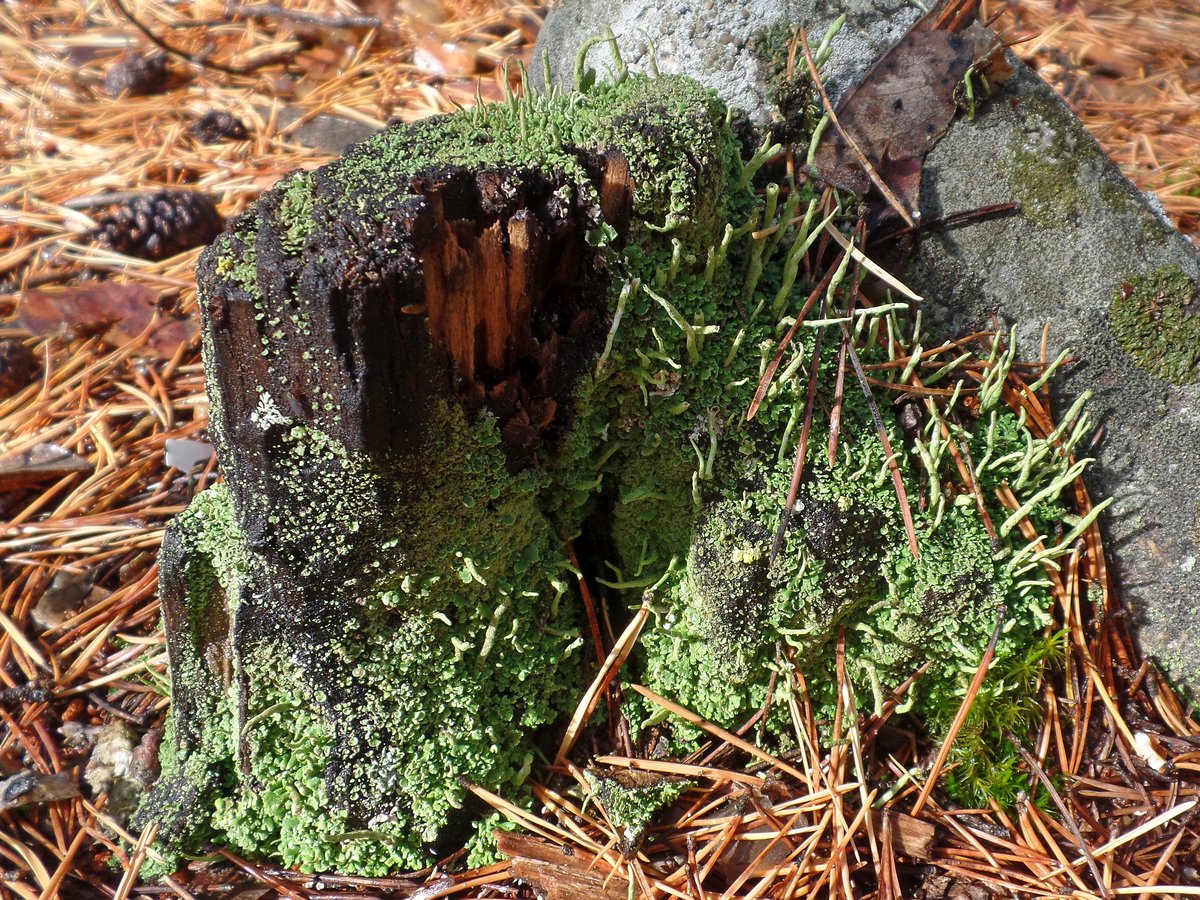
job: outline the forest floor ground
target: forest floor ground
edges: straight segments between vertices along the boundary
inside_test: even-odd
[[[178,189],[204,193],[228,221],[288,172],[329,162],[347,140],[387,125],[502,97],[506,59],[527,59],[545,9],[501,0],[402,0],[396,3],[303,0],[278,7],[195,0],[189,3],[22,1],[0,5],[0,638],[0,818],[0,897],[404,897],[425,883],[422,896],[522,896],[506,863],[464,874],[441,870],[391,879],[303,876],[219,854],[154,887],[135,884],[153,833],[127,834],[111,809],[114,770],[148,765],[167,704],[166,656],[156,597],[156,555],[166,522],[218,476],[206,436],[207,404],[198,347],[194,270],[199,248],[156,260],[133,220],[105,226],[107,244],[90,239],[104,215],[137,194]],[[1029,803],[1014,811],[937,809],[939,837],[914,857],[936,868],[926,896],[1200,896],[1200,834],[1195,823],[1200,729],[1152,668],[1137,658],[1124,633],[1115,596],[1102,623],[1082,612],[1071,579],[1104,571],[1097,531],[1062,583],[1061,621],[1072,630],[1066,674],[1047,685],[1046,726],[1031,769],[1070,774],[1060,809]],[[1066,99],[1134,183],[1156,194],[1179,228],[1200,244],[1200,12],[1194,0],[1024,1],[1009,4],[998,26],[1027,40],[1014,46]],[[786,825],[779,815],[829,813],[836,836],[793,896],[836,894],[860,860],[886,868],[907,857],[894,832],[920,825],[843,803],[857,766],[896,766],[860,722],[845,733],[855,753],[835,751],[803,776],[828,785],[822,801],[811,793],[758,819],[717,809],[740,785],[732,768],[694,801],[717,810],[684,843],[704,861],[706,846],[741,839],[746,828]],[[618,869],[604,896],[639,889],[688,897],[691,883],[673,884],[648,862],[614,862],[602,820],[575,828],[547,824],[541,836]],[[730,896],[778,895],[781,873],[765,866]],[[244,130],[209,144],[200,123],[211,112],[228,113]],[[537,845],[512,845],[536,874]],[[163,64],[142,62],[158,43],[172,47]],[[177,208],[145,213],[187,228]],[[738,747],[714,734],[713,760]],[[586,867],[541,871],[586,879]],[[232,128],[228,120],[208,119],[208,131]],[[764,758],[786,779],[790,763]],[[883,875],[874,894],[888,896]]]

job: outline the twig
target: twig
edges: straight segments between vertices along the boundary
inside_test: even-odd
[[[1058,809],[1075,839],[1102,896],[1107,900],[1113,896],[1106,885],[1095,859],[1073,816],[1047,774],[1037,760],[1025,748],[1015,735],[1005,731],[1005,738],[1015,747],[1022,758],[1041,783]]]
[[[820,327],[815,338],[811,359],[804,418],[789,487],[779,525],[773,540],[769,561],[774,561],[783,545],[802,478],[806,459],[808,442],[812,426],[823,338],[825,329]],[[824,304],[822,304],[822,318],[824,318]]]
[[[866,398],[873,421],[883,447],[899,503],[911,553],[916,560],[921,557],[911,508],[901,474],[885,426],[871,390],[869,381],[864,371],[846,324],[842,323],[843,340],[848,350],[851,362]]]
[[[1015,202],[990,205],[946,215],[887,232],[872,239],[866,244],[869,248],[885,242],[893,241],[905,235],[937,228],[944,228],[963,222],[1020,211],[1021,205]]]
[[[283,881],[271,875],[259,867],[243,859],[224,848],[218,848],[217,852],[257,881],[268,886],[290,900],[308,900],[307,896],[290,887]]]
[[[843,407],[847,349],[847,342],[844,336],[839,343],[838,358],[832,409],[830,415],[827,449],[828,463],[831,469],[836,465],[836,461]],[[861,286],[861,261],[855,258],[851,278],[851,291],[848,307],[848,315],[853,316],[858,302]],[[866,231],[865,208],[860,212],[856,239],[860,244],[864,242]]]
[[[194,66],[211,69],[238,76],[250,74],[271,64],[290,61],[294,56],[294,52],[282,52],[239,66],[233,66],[197,56],[173,46],[157,35],[128,8],[123,0],[111,0],[121,13],[149,40],[165,52]]]
[[[829,268],[820,282],[814,288],[798,313],[793,323],[780,341],[772,358],[764,372],[746,415],[747,421],[753,420],[763,400],[786,351],[813,305],[830,283],[840,265],[842,257],[839,257]]]
[[[278,18],[325,28],[382,28],[382,20],[376,16],[357,14],[333,15],[286,8],[275,4],[267,3],[254,5],[238,4],[226,4],[225,9],[226,16],[252,18]]]

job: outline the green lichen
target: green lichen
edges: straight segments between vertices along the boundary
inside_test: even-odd
[[[1035,146],[1031,148],[1021,142],[1014,151],[1011,181],[1015,199],[1020,203],[1024,215],[1044,228],[1063,229],[1075,223],[1086,208],[1087,200],[1078,177],[1078,162],[1069,156],[1056,154],[1053,149]]]
[[[763,29],[750,40],[749,51],[758,62],[763,80],[767,88],[767,97],[775,113],[772,135],[777,141],[807,140],[822,113],[819,99],[812,90],[803,55],[797,49],[797,37],[794,27],[781,23]]]
[[[248,569],[248,555],[227,488],[223,485],[216,486],[200,494],[174,522],[186,543],[194,550],[189,555],[186,573],[190,586],[189,596],[199,601],[206,601],[213,586],[217,586],[228,595],[230,603],[236,603]]]
[[[257,581],[248,544],[217,495],[188,515],[211,524],[182,534],[209,567],[195,594],[243,598],[237,614],[259,631],[205,710],[215,723],[164,756],[164,772],[205,797],[175,845],[188,850],[213,837],[250,856],[272,855],[288,865],[376,874],[427,864],[449,834],[465,842],[473,829],[463,778],[520,800],[535,753],[532,735],[571,708],[582,686],[578,617],[563,537],[589,533],[604,558],[599,580],[632,605],[650,589],[655,612],[635,662],[643,682],[724,726],[734,726],[765,704],[770,673],[782,673],[766,723],[776,740],[787,742],[792,662],[803,667],[819,711],[832,710],[836,640],[844,632],[847,670],[867,708],[929,657],[936,663],[910,697],[935,726],[956,706],[1004,605],[1008,610],[997,666],[1016,666],[1045,625],[1048,598],[1038,559],[1014,536],[993,545],[970,497],[956,490],[937,419],[909,442],[885,404],[885,419],[910,495],[931,501],[916,519],[922,558],[912,559],[884,456],[863,399],[848,391],[836,466],[813,457],[779,555],[770,552],[792,469],[815,330],[802,328],[752,423],[744,415],[772,351],[807,289],[797,267],[817,198],[810,186],[755,185],[752,175],[763,161],[737,140],[717,96],[686,79],[631,77],[581,93],[536,95],[384,132],[353,148],[340,162],[281,187],[272,233],[282,233],[298,268],[247,277],[259,229],[248,215],[212,251],[217,281],[206,293],[248,291],[261,333],[264,377],[249,426],[272,437],[265,479],[295,502],[286,522],[257,505],[268,484],[244,484],[242,518],[256,523],[254,553],[271,553],[315,593],[304,601],[328,613],[326,622],[290,622],[285,589]],[[415,451],[382,467],[331,438],[341,409],[335,391],[317,394],[306,422],[275,400],[288,344],[276,337],[309,327],[303,274],[321,266],[322,229],[349,222],[366,235],[412,200],[414,181],[456,166],[543,175],[596,210],[592,241],[609,276],[609,330],[602,359],[579,377],[566,430],[537,466],[510,473],[497,422],[486,412],[470,419],[453,400],[430,410]],[[977,429],[951,426],[979,462],[985,497],[1004,482],[1028,498],[1061,479],[1070,450],[1036,437],[1000,407],[993,389]],[[600,215],[588,157],[616,150],[626,159],[636,191],[633,221],[621,247]],[[661,791],[608,811],[633,828],[671,798]],[[1065,512],[1050,495],[1029,516],[1045,534]],[[876,341],[862,348],[866,363],[886,361],[886,349]],[[223,449],[223,466],[241,464],[232,445]],[[691,737],[684,723],[674,723],[680,745]],[[488,851],[477,835],[471,849],[477,859]],[[828,352],[819,377],[833,383]],[[810,446],[826,444],[818,423]]]
[[[587,771],[585,776],[610,823],[616,828],[621,837],[620,845],[623,852],[630,853],[635,851],[657,815],[678,799],[693,783],[685,780],[650,777],[637,781],[615,774]]]
[[[1117,212],[1121,212],[1143,216],[1145,212],[1137,188],[1119,174],[1111,173],[1101,177],[1098,187],[1101,200],[1107,208]]]
[[[1093,201],[1085,191],[1081,172],[1104,163],[1103,153],[1089,138],[1078,133],[1070,114],[1059,100],[1030,93],[1021,98],[1020,111],[1025,114],[1025,127],[1016,131],[1011,143],[1012,165],[1009,178],[1015,198],[1021,205],[1025,217],[1046,228],[1063,229],[1073,225],[1090,207]],[[1101,190],[1111,192],[1105,185],[1109,175],[1100,180]]]
[[[494,422],[486,418],[469,428],[459,408],[444,406],[428,436],[445,490],[432,492],[421,519],[404,522],[368,570],[346,565],[338,531],[347,526],[386,529],[372,518],[372,494],[355,494],[372,476],[320,433],[289,427],[283,441],[285,467],[304,467],[314,457],[340,489],[312,477],[296,496],[310,498],[292,525],[284,552],[301,531],[325,551],[303,563],[305,572],[345,570],[339,596],[359,596],[370,615],[349,617],[332,634],[312,635],[311,657],[300,664],[286,641],[257,643],[237,665],[234,682],[250,686],[242,711],[231,687],[207,713],[235,738],[203,734],[199,752],[163,755],[164,779],[179,777],[212,790],[211,813],[193,826],[193,837],[215,838],[241,853],[278,858],[307,871],[330,869],[376,874],[419,867],[467,797],[460,778],[518,795],[533,757],[523,737],[551,721],[573,700],[569,680],[556,674],[575,665],[581,643],[572,606],[562,601],[571,571],[555,529],[536,507],[540,476],[508,477]],[[187,517],[216,523],[196,510],[222,503],[223,490],[191,507]],[[187,531],[194,548],[213,543],[206,529]],[[222,588],[227,592],[240,570],[222,567]],[[351,821],[347,809],[374,809],[369,821]],[[245,758],[250,767],[239,771],[235,760]],[[284,620],[282,630],[304,625]]]
[[[216,270],[219,276],[235,283],[248,292],[257,294],[257,253],[256,244],[259,225],[257,214],[252,212],[239,217],[231,230],[225,232],[214,241],[214,252],[217,258]]]
[[[729,144],[730,137],[721,133],[725,111],[714,93],[687,79],[632,77],[620,85],[598,85],[586,94],[544,96],[533,93],[509,103],[480,106],[456,115],[422,120],[403,130],[387,130],[353,147],[330,173],[331,191],[323,200],[333,215],[370,209],[383,216],[391,206],[409,194],[409,178],[454,166],[473,168],[489,167],[561,173],[587,193],[594,194],[578,151],[622,150],[629,163],[636,189],[635,212],[643,222],[672,228],[690,222],[705,222],[719,193],[712,178],[719,174],[710,157]]]
[[[1200,292],[1195,281],[1175,265],[1160,268],[1146,275],[1131,279],[1115,289],[1110,308],[1112,330],[1122,348],[1134,358],[1140,367],[1173,384],[1193,383],[1200,374]]]
[[[315,181],[312,175],[301,171],[289,177],[282,185],[283,192],[279,212],[279,219],[284,228],[282,239],[284,250],[295,255],[302,250],[307,239],[316,226],[313,218]]]

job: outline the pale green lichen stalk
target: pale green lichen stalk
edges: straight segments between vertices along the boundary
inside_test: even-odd
[[[1049,619],[1044,560],[1066,551],[1053,532],[1068,517],[1057,496],[1084,423],[1060,440],[1040,440],[1000,404],[995,382],[983,392],[977,428],[944,420],[978,463],[980,486],[998,526],[1009,516],[992,498],[1001,483],[1040,501],[1027,512],[1046,542],[1030,550],[1012,528],[993,546],[970,494],[960,486],[936,415],[907,441],[885,401],[881,405],[911,498],[930,498],[917,515],[920,560],[910,554],[884,455],[861,395],[848,390],[836,467],[814,453],[782,551],[772,561],[771,546],[792,468],[815,329],[802,327],[753,423],[745,413],[772,351],[808,290],[798,267],[819,226],[813,191],[755,176],[774,149],[742,147],[717,96],[686,79],[629,77],[619,84],[520,98],[383,132],[320,172],[292,177],[275,194],[286,250],[318,260],[321,231],[344,219],[386,222],[420,173],[455,166],[544,173],[598,205],[585,154],[620,150],[636,187],[633,221],[623,244],[598,217],[591,237],[610,276],[609,332],[596,366],[578,382],[572,419],[557,451],[540,468],[508,473],[495,420],[485,413],[469,423],[456,405],[442,408],[423,437],[436,463],[422,474],[435,486],[419,514],[382,505],[381,475],[321,431],[339,415],[336,396],[318,396],[311,426],[264,400],[260,425],[280,429],[280,457],[300,503],[280,550],[319,546],[322,553],[296,563],[328,578],[330,608],[353,601],[365,611],[326,643],[320,660],[282,659],[268,641],[235,663],[250,692],[240,711],[231,688],[212,710],[211,734],[191,756],[164,755],[166,776],[181,773],[217,798],[211,816],[182,836],[184,849],[211,837],[242,853],[301,867],[377,874],[421,866],[467,796],[462,777],[518,799],[537,753],[532,735],[571,708],[582,688],[575,590],[562,536],[588,532],[607,553],[597,580],[631,603],[654,586],[654,615],[630,674],[706,717],[732,727],[763,705],[772,671],[780,673],[767,726],[786,744],[792,665],[804,670],[819,710],[832,709],[836,637],[844,632],[847,666],[862,706],[872,708],[928,658],[935,663],[908,701],[942,728],[956,706],[1004,606],[1008,610],[996,663],[1001,672],[1025,667]],[[217,275],[253,296],[265,333],[262,354],[272,360],[271,328],[305,328],[305,292],[267,302],[254,275],[264,206],[243,216],[212,250]],[[237,529],[214,488],[178,526],[233,604],[258,590]],[[379,535],[375,559],[343,554],[343,536],[355,528]],[[899,308],[852,322],[874,337],[902,327]],[[349,825],[341,809],[347,801],[379,809],[371,821]],[[1015,676],[998,704],[1025,702],[1033,684]],[[862,345],[866,364],[889,359],[885,340]],[[321,684],[305,673],[318,663],[329,671]],[[199,606],[210,593],[198,582],[190,600]],[[811,447],[824,447],[820,414]],[[819,377],[833,383],[829,352]],[[1001,380],[1012,356],[994,361]],[[679,744],[691,733],[676,722]]]

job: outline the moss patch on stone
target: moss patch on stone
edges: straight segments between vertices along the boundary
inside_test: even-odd
[[[1173,384],[1193,383],[1200,374],[1200,291],[1196,282],[1175,265],[1163,267],[1119,285],[1114,291],[1110,307],[1111,327],[1122,348],[1134,358],[1140,367]]]
[[[1054,101],[1033,97],[1025,97],[1021,109],[1027,114],[1024,136],[1019,131],[1013,138],[1011,183],[1014,196],[1029,219],[1046,228],[1061,229],[1072,225],[1088,207],[1088,198],[1082,193],[1079,169],[1086,159],[1074,139],[1074,132],[1066,118],[1069,114],[1058,108]]]

